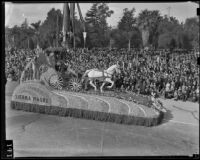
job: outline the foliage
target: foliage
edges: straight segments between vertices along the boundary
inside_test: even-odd
[[[47,13],[47,17],[46,19],[41,25],[39,29],[39,36],[40,42],[39,42],[42,47],[42,48],[46,48],[50,46],[52,47],[56,46],[56,35],[57,33],[58,35],[62,28],[62,15],[60,10],[56,10],[53,8]],[[59,24],[57,27],[57,17],[58,19],[58,24]]]
[[[118,25],[118,29],[129,32],[129,31],[133,31],[134,29],[135,24],[136,22],[136,18],[134,16],[135,8],[133,8],[130,10],[129,11],[126,7],[123,11],[123,16],[119,22]]]
[[[157,47],[158,35],[158,26],[160,21],[162,17],[160,16],[160,12],[157,10],[150,11],[146,9],[140,12],[137,19],[137,24],[139,29],[140,29],[142,36],[143,46],[145,47],[151,45],[155,48]]]
[[[114,12],[111,10],[110,10],[106,3],[94,3],[91,8],[86,14],[86,29],[88,33],[87,40],[87,45],[90,47],[106,47],[108,44],[109,40],[106,35],[109,28],[108,29],[107,18],[110,17]]]
[[[193,27],[189,25],[193,23],[188,23],[190,20],[187,19],[185,24],[180,24],[176,18],[174,17],[169,17],[169,19],[166,15],[161,21],[158,28],[159,35],[158,46],[161,48],[169,48],[173,49],[177,47],[180,48],[186,49],[190,49],[194,46],[192,46],[193,37],[195,37],[195,35],[189,36],[192,34],[192,30],[188,31],[188,30]],[[198,23],[197,23],[193,26],[196,26],[196,30],[193,28],[196,32],[197,34],[197,28]],[[198,43],[197,41],[199,40],[196,40],[197,44]],[[198,39],[197,37],[196,39]]]
[[[112,34],[115,41],[115,47],[120,48],[125,48],[130,47],[139,48],[140,46],[141,41],[141,37],[139,29],[136,26],[136,19],[134,16],[135,8],[133,8],[130,10],[129,10],[126,8],[125,7],[122,18],[121,19],[118,24],[118,28],[112,30]]]
[[[33,26],[34,31],[35,35],[34,33],[33,40],[35,43],[34,45],[39,45],[39,34],[40,36],[39,31],[41,21],[39,21],[35,23],[31,23],[32,28]]]
[[[86,47],[92,48],[93,47],[109,47],[112,39],[112,46],[119,48],[139,48],[148,46],[152,46],[154,48],[172,48],[170,49],[179,48],[189,49],[194,48],[199,48],[199,21],[198,17],[194,17],[186,19],[185,23],[180,23],[175,17],[161,16],[159,10],[142,10],[136,18],[135,13],[135,7],[129,10],[125,8],[121,19],[119,20],[117,28],[110,27],[107,23],[107,18],[111,16],[114,12],[110,9],[106,3],[94,3],[86,15],[85,22],[87,35],[86,40]],[[61,10],[52,8],[47,14],[46,18],[43,22],[39,21],[29,25],[26,19],[20,26],[15,26],[11,28],[5,27],[5,47],[29,48],[32,49],[37,47],[37,44],[44,49],[51,47],[60,47],[62,42],[62,30],[63,16]],[[83,30],[83,26],[82,21],[79,20],[75,13],[75,39],[76,47],[84,47]]]
[[[190,44],[191,46],[189,47],[198,48],[199,44],[199,18],[197,17],[194,17],[186,19],[185,25],[184,26],[184,30],[187,36],[188,40],[189,42],[190,40]]]

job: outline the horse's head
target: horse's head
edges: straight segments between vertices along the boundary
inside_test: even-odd
[[[117,64],[113,65],[107,69],[107,72],[112,75],[115,74],[113,73],[120,74],[121,73],[120,68],[121,67]]]
[[[120,74],[121,73],[120,68],[118,64],[114,64],[116,65],[113,65],[107,69],[107,72],[112,75],[113,74],[115,73]]]

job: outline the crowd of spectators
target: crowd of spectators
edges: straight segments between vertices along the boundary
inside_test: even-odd
[[[199,102],[199,70],[196,59],[198,55],[196,55],[194,51],[175,51],[171,52],[168,50],[153,51],[153,50],[146,51],[142,50],[133,50],[129,51],[126,49],[111,49],[113,50],[98,48],[93,49],[89,50],[78,49],[74,50],[70,50],[63,54],[56,54],[56,59],[61,59],[65,61],[75,72],[81,75],[88,69],[96,68],[101,69],[106,69],[110,66],[117,63],[121,63],[121,74],[113,77],[115,84],[114,89],[117,90],[128,91],[146,95],[149,95],[153,92],[155,92],[157,96],[162,96],[166,98],[173,98],[177,100]],[[21,72],[29,60],[37,55],[34,50],[14,50],[10,51],[6,51],[6,77],[12,76],[12,80],[18,80]]]
[[[6,50],[5,59],[5,71],[6,77],[8,81],[14,80],[15,81],[19,81],[20,79],[21,74],[24,69],[26,65],[30,60],[36,56],[36,52],[35,50],[23,49],[19,49],[11,48]],[[28,76],[32,74],[28,72],[30,72],[33,71],[28,68],[26,72],[26,78],[29,79],[32,77]]]

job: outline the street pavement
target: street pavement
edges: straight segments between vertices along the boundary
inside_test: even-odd
[[[11,96],[16,84],[8,82],[6,86],[6,139],[12,139],[14,146],[14,157],[47,157],[80,156],[129,156],[174,155],[187,155],[191,156],[195,153],[199,153],[199,104],[197,103],[177,101],[160,99],[168,110],[165,116],[164,121],[160,126],[149,127],[117,124],[108,122],[101,122],[92,120],[80,119],[69,117],[62,117],[14,110],[10,108],[10,104]],[[97,98],[96,102],[93,100],[89,103],[105,103]]]

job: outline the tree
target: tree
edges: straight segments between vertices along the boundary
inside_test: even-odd
[[[168,18],[166,14],[165,16],[161,18],[158,26],[158,30],[159,34],[162,34],[168,32],[172,32],[177,26],[181,26],[180,25],[178,21],[175,17],[172,17]]]
[[[14,27],[9,29],[9,35],[6,36],[9,38],[9,43],[12,44],[13,47],[22,48],[26,48],[30,47],[29,44],[30,41],[33,34],[33,30],[28,26],[28,23],[25,23],[28,21],[24,21],[20,27],[18,26],[14,26]]]
[[[159,22],[160,22],[161,18],[159,11],[157,10],[150,11],[146,9],[146,10],[141,11],[138,16],[137,21],[138,28],[140,29],[142,36],[143,43],[143,47],[145,47],[149,45],[150,44],[154,45],[156,47],[157,44],[158,34],[157,30]]]
[[[47,18],[45,20],[41,25],[39,29],[39,38],[40,42],[39,42],[42,47],[42,48],[46,48],[52,46],[52,47],[55,46],[56,42],[56,34],[59,34],[62,29],[62,14],[60,10],[59,9],[55,10],[53,7],[47,14]],[[58,28],[57,26],[57,17],[58,19]],[[57,28],[59,31],[58,33]]]
[[[197,17],[193,17],[191,18],[187,18],[184,25],[184,31],[187,36],[189,41],[193,48],[198,48],[199,44],[199,18]]]
[[[5,46],[6,48],[14,46],[14,38],[11,34],[12,32],[12,28],[5,27]]]
[[[160,35],[159,34],[158,44],[159,48],[162,48],[167,49],[169,46],[171,39],[171,35],[167,32],[168,33],[164,33]]]
[[[109,27],[108,28],[106,32],[107,32],[105,35],[105,39],[108,39],[109,41],[109,45],[108,43],[110,50],[112,48],[113,42],[113,31],[111,26]]]
[[[134,16],[135,8],[133,8],[130,10],[129,11],[126,7],[123,11],[124,11],[123,13],[123,17],[121,19],[118,24],[118,29],[122,31],[122,35],[123,33],[124,35],[128,41],[128,47],[130,51],[131,43],[131,39],[133,35],[136,30],[135,28],[136,18],[134,18]]]
[[[37,45],[39,45],[39,33],[40,35],[39,30],[41,22],[39,19],[39,21],[35,23],[31,23],[31,26],[33,26],[35,34],[34,33],[34,38],[36,42]]]
[[[182,42],[183,28],[183,27],[175,17],[167,17],[167,15],[165,15],[160,21],[159,25],[158,26],[158,31],[159,35],[158,46],[161,48],[165,48],[165,49],[170,47],[172,49],[178,46],[180,48],[184,47],[183,46]]]
[[[192,49],[192,46],[188,36],[185,32],[182,36],[182,48],[187,49],[187,50]]]
[[[129,11],[126,7],[123,11],[123,16],[119,22],[118,25],[118,29],[126,31],[130,31],[134,30],[134,27],[136,23],[136,18],[134,18],[135,8],[133,8],[130,10]]]
[[[26,29],[28,28],[28,22],[26,17],[25,20],[21,25],[21,28]]]
[[[169,48],[172,50],[176,48],[176,40],[173,38],[172,38],[169,44]]]
[[[86,29],[88,33],[87,40],[87,44],[92,47],[104,47],[108,45],[109,39],[106,39],[107,36],[106,36],[108,28],[107,19],[109,17],[114,13],[112,10],[110,10],[106,3],[94,3],[91,8],[86,14]]]
[[[20,37],[21,31],[20,26],[19,28],[16,24],[11,30],[10,33],[12,38],[13,46],[14,47],[20,47],[19,44],[21,42],[20,39],[21,35]]]
[[[135,28],[134,32],[131,39],[131,44],[132,42],[131,46],[135,47],[133,48],[138,48],[138,49],[142,47],[142,37],[140,32],[138,28]]]
[[[117,29],[113,29],[112,32],[112,38],[114,39],[115,45],[114,43],[115,47],[120,48],[127,48],[128,40],[126,36],[127,35],[123,33],[126,33],[124,32],[123,31],[116,28]]]
[[[74,21],[75,25],[75,34],[76,46],[79,47],[84,47],[84,42],[83,33],[84,31],[83,22],[79,19],[78,18],[76,15],[76,12],[75,15]]]
[[[20,47],[27,48],[29,48],[30,49],[30,42],[31,44],[30,40],[31,41],[34,34],[34,30],[30,27],[26,18],[25,17],[25,21],[21,24],[20,31],[20,42],[21,40],[20,45]],[[31,46],[32,47],[32,44]],[[34,48],[31,48],[32,49]]]

